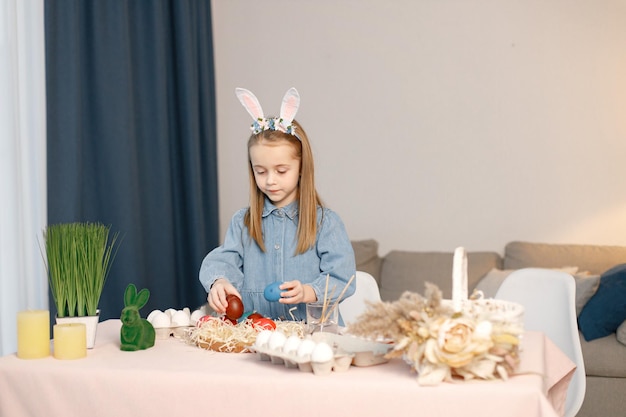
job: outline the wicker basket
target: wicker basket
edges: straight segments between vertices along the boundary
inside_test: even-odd
[[[494,324],[498,324],[502,326],[510,326],[511,332],[519,334],[523,333],[524,325],[523,321],[524,313],[524,308],[521,304],[509,301],[490,298],[486,299],[482,297],[482,293],[479,293],[477,298],[468,298],[467,259],[467,255],[464,247],[460,247],[455,250],[453,264],[453,279],[452,300],[443,300],[442,304],[447,307],[451,307],[455,313],[460,313],[468,316],[478,321],[486,320]]]

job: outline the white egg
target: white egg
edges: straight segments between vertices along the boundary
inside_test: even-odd
[[[190,323],[191,325],[195,325],[199,319],[205,315],[204,311],[200,310],[196,310],[190,314]]]
[[[172,308],[169,308],[164,311],[165,315],[166,313],[170,318],[178,311]]]
[[[182,311],[189,317],[190,317],[191,313],[190,309],[188,307],[184,307]]]
[[[266,329],[267,330],[263,330],[257,334],[255,342],[255,347],[260,348],[268,347],[267,346],[268,342],[270,338],[274,332]]]
[[[275,330],[273,333],[270,337],[268,344],[269,349],[275,351],[281,351],[286,341],[286,336],[280,331]]]
[[[155,310],[151,311],[147,317],[147,320],[150,322],[152,322],[153,317],[158,314],[161,313],[162,315],[162,311],[157,309],[158,310]]]
[[[171,327],[171,323],[170,318],[167,314],[163,312],[159,312],[159,313],[154,315],[151,322],[154,328],[164,328]]]
[[[189,326],[189,317],[184,311],[180,310],[174,313],[171,317],[171,321],[172,327],[177,326]]]
[[[320,363],[329,361],[333,359],[334,354],[331,346],[324,342],[319,342],[315,347],[311,353],[311,361]]]
[[[299,336],[295,335],[290,335],[286,340],[283,347],[283,352],[287,354],[296,354],[298,348],[302,340]]]
[[[304,359],[308,359],[316,345],[316,343],[311,339],[304,339],[304,341],[303,339],[298,347],[296,355],[298,356],[298,358]]]

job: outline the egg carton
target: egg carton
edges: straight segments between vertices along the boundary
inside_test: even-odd
[[[337,334],[325,332],[312,333],[312,340],[319,342],[325,342],[330,345],[336,350],[355,353],[351,364],[360,367],[372,366],[385,363],[390,360],[385,355],[393,348],[393,344],[387,341],[374,341],[365,339],[347,334]]]
[[[185,308],[181,310],[176,310],[171,308],[164,311],[158,310],[153,310],[147,317],[147,319],[154,327],[157,339],[166,339],[172,336],[178,338],[182,338],[188,330],[196,324],[199,318],[206,314],[203,310],[199,309],[191,312],[189,308]]]
[[[273,364],[278,365],[283,365],[289,369],[298,369],[303,372],[312,372],[316,375],[327,375],[334,371],[337,372],[344,372],[349,369],[355,354],[347,352],[333,352],[330,359],[321,361],[313,361],[309,355],[305,356],[298,356],[297,353],[286,353],[279,350],[274,350],[267,347],[260,348],[253,346],[249,348],[262,361],[268,361]],[[326,346],[332,351],[332,349],[328,344]]]
[[[393,346],[388,343],[370,341],[351,336],[323,332],[315,333],[311,336],[297,341],[294,346],[293,340],[288,340],[281,336],[279,332],[274,332],[264,341],[264,337],[256,338],[258,343],[249,347],[250,351],[255,353],[261,361],[268,361],[274,364],[283,365],[288,368],[296,368],[304,372],[312,372],[318,375],[326,375],[333,371],[340,372],[347,371],[351,365],[358,366],[371,366],[387,362],[385,355]]]
[[[156,339],[161,339],[159,340],[167,339],[171,336],[179,339],[183,337],[189,329],[193,328],[193,326],[179,326],[175,327],[155,327]]]

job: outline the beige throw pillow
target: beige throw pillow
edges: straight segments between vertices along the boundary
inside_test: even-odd
[[[485,298],[494,298],[500,286],[504,280],[508,275],[515,270],[502,270],[494,268],[485,275],[478,283],[475,288],[475,290],[481,290]]]
[[[573,275],[576,283],[576,312],[577,316],[581,313],[582,309],[596,292],[599,286],[601,275],[592,275],[587,271],[583,271]]]
[[[626,345],[626,321],[624,321],[618,328],[616,332],[616,336],[618,341],[623,344]]]

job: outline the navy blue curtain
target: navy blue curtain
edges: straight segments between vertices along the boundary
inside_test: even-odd
[[[45,0],[45,15],[47,106],[48,224],[79,221],[102,222],[123,237],[109,275],[100,304],[101,319],[119,317],[123,304],[123,293],[128,283],[134,283],[138,289],[149,288],[151,295],[148,304],[141,312],[144,317],[153,309],[196,307],[206,301],[206,295],[197,278],[202,259],[208,251],[219,244],[218,222],[215,99],[210,0]]]

